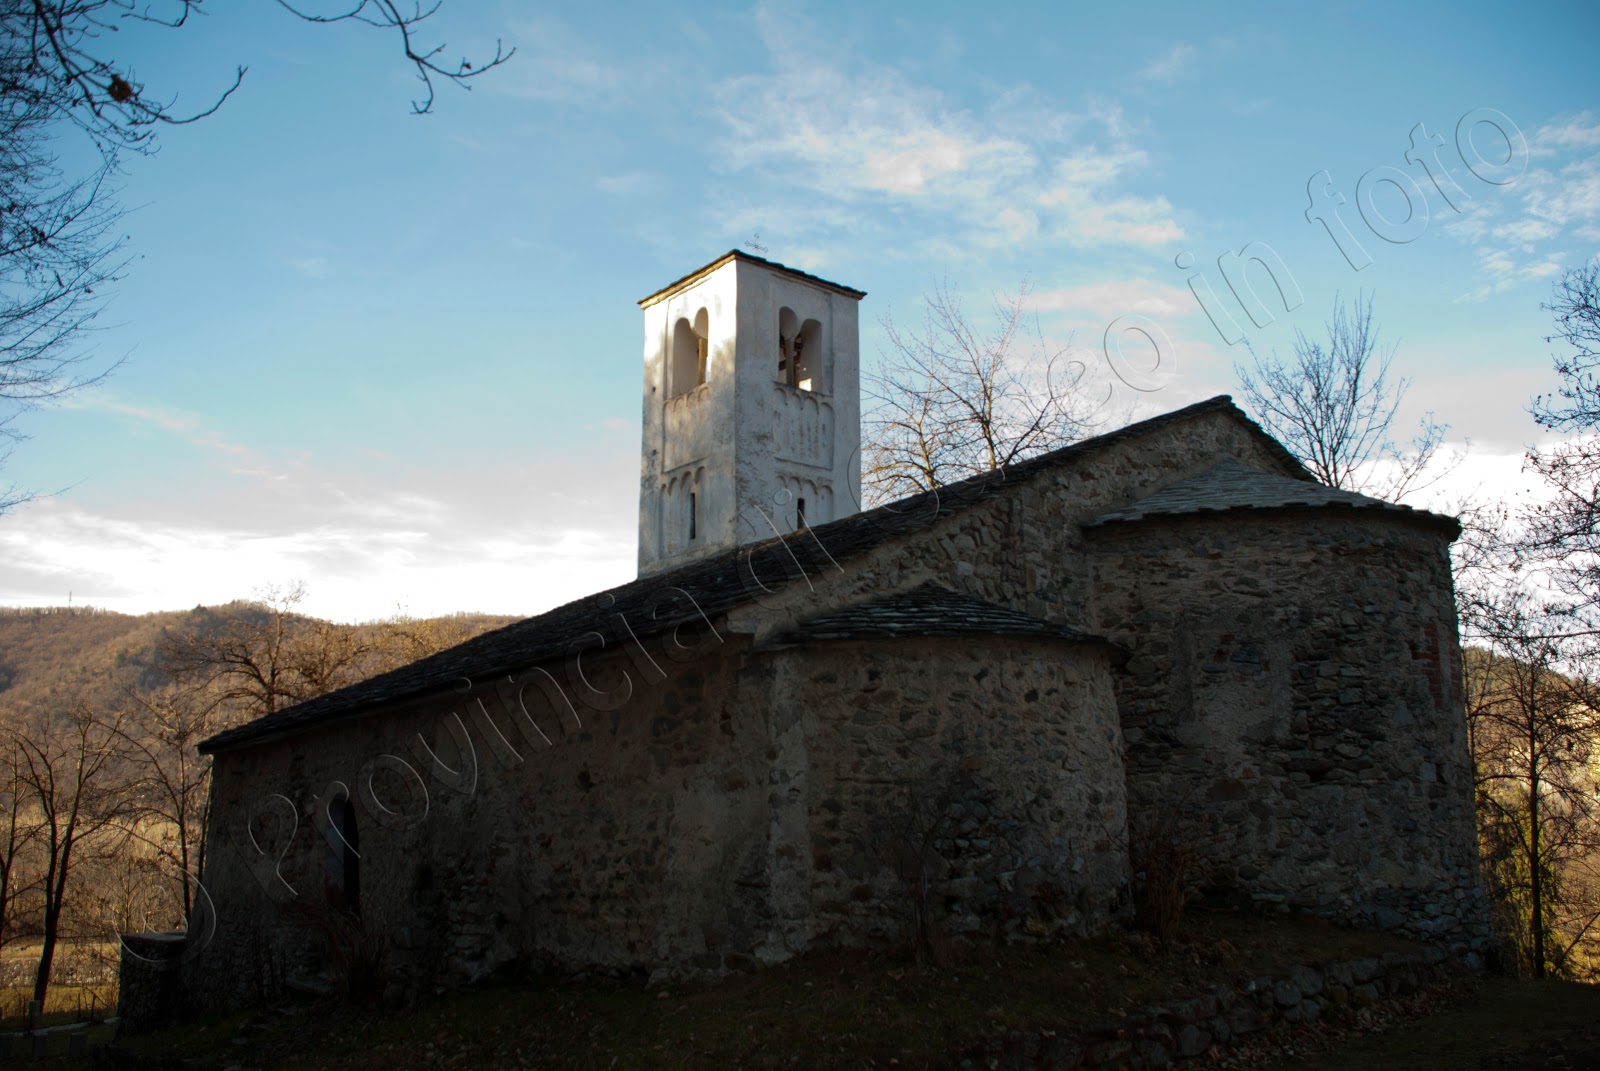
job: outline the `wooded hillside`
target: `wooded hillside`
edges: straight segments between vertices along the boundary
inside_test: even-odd
[[[135,616],[82,607],[0,609],[0,951],[26,943],[32,998],[43,1001],[53,981],[93,982],[116,967],[104,944],[118,933],[184,928],[196,904],[209,820],[210,760],[195,747],[216,732],[416,660],[517,619],[474,614],[422,619],[402,617],[355,625],[333,623],[296,612],[304,589],[267,590],[259,600]],[[0,958],[0,975],[13,975],[22,964],[15,955]],[[95,964],[80,963],[79,949],[94,949]],[[21,983],[21,977],[0,976],[0,988]],[[55,963],[58,948],[70,962]]]

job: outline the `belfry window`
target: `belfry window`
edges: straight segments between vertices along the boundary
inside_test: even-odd
[[[785,307],[779,313],[779,342],[777,360],[777,381],[804,391],[820,391],[825,389],[821,348],[821,324],[814,319],[801,322],[793,311]]]
[[[709,363],[708,312],[702,307],[692,320],[681,316],[674,325],[668,374],[669,380],[668,394],[673,397],[687,393],[708,381]]]

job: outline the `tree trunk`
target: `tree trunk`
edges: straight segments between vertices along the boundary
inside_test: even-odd
[[[1538,775],[1535,771],[1529,779],[1530,865],[1530,887],[1531,909],[1530,932],[1532,944],[1532,960],[1535,977],[1542,978],[1546,976],[1544,923],[1543,916],[1543,885],[1541,839],[1541,823]]]
[[[46,1000],[57,942],[69,862],[70,844],[63,851],[59,869],[53,885],[47,885],[43,933],[43,939],[32,999],[39,1002],[42,1009]]]

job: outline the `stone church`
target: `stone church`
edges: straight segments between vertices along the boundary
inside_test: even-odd
[[[906,941],[915,909],[952,938],[1024,940],[1093,933],[1129,916],[1131,839],[1173,815],[1201,858],[1206,886],[1336,919],[1477,949],[1485,938],[1449,556],[1456,520],[1324,486],[1224,396],[1176,410],[974,479],[860,512],[858,290],[734,251],[645,298],[638,578],[395,671],[212,737],[202,748],[215,757],[207,902],[181,953],[190,990],[212,1005],[247,1002],[319,970],[318,912],[356,911],[402,992],[468,982],[516,961],[631,971],[717,970],[778,962],[817,945],[886,947]]]

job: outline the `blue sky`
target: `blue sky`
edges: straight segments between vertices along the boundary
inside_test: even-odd
[[[1523,406],[1551,383],[1548,301],[1554,277],[1600,253],[1600,8],[1588,3],[1497,8],[1460,5],[1160,5],[1080,11],[1069,5],[592,5],[581,8],[449,0],[425,33],[476,59],[500,36],[518,55],[466,93],[441,85],[435,115],[408,115],[415,86],[392,41],[373,29],[304,26],[270,4],[229,6],[177,32],[124,35],[139,81],[180,101],[205,102],[246,64],[245,84],[213,119],[163,133],[160,154],[130,163],[123,190],[132,263],[92,341],[101,362],[127,357],[106,385],[20,420],[29,435],[0,476],[27,488],[61,491],[0,518],[0,604],[89,603],[132,612],[220,602],[300,578],[310,611],[345,620],[469,610],[529,614],[634,576],[642,296],[757,235],[766,256],[863,290],[863,360],[883,352],[883,316],[914,320],[922,295],[946,279],[976,313],[1026,279],[1044,332],[1103,373],[1105,326],[1133,314],[1171,340],[1161,366],[1120,392],[1115,411],[1146,415],[1236,388],[1232,368],[1246,348],[1225,343],[1188,288],[1199,273],[1254,347],[1289,349],[1297,327],[1315,335],[1339,295],[1368,294],[1411,388],[1406,420],[1431,409],[1473,446],[1445,493],[1516,494],[1519,453],[1540,438]],[[1262,242],[1282,257],[1303,300],[1289,312],[1259,269],[1248,275],[1273,319],[1258,328],[1228,289],[1217,257]],[[1321,223],[1307,219],[1309,180],[1326,169],[1368,263],[1356,271]],[[1407,151],[1417,124],[1442,137],[1443,195]]]

